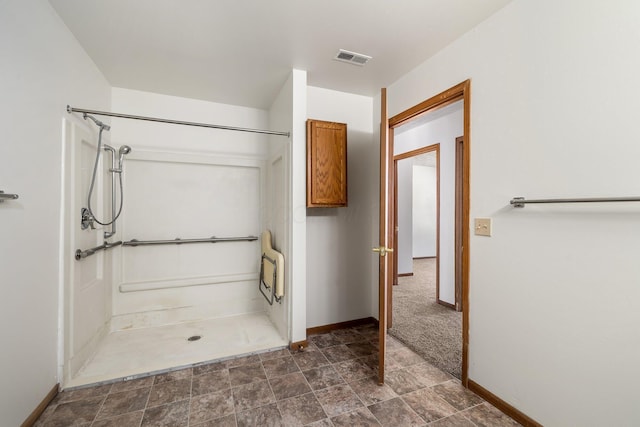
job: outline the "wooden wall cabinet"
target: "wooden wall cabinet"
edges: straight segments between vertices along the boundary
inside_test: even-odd
[[[307,124],[307,207],[347,207],[347,124],[308,119]]]

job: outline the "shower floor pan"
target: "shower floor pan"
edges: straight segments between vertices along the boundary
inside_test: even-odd
[[[287,341],[282,338],[265,313],[254,313],[238,316],[156,327],[113,332],[107,335],[100,344],[96,353],[64,387],[67,388],[110,381],[116,379],[141,376],[145,374],[156,373],[207,361],[260,352],[289,345]]]

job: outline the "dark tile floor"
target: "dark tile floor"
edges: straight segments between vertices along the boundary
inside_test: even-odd
[[[386,385],[377,386],[377,329],[372,326],[362,326],[310,337],[310,345],[303,353],[282,350],[203,365],[159,375],[111,384],[61,392],[47,408],[36,424],[40,426],[86,426],[99,427],[182,426],[189,427],[238,426],[337,426],[515,426],[519,425],[495,408],[461,386],[458,380],[432,366],[392,337],[388,337]]]

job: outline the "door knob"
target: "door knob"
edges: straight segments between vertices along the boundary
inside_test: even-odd
[[[372,248],[373,253],[374,252],[378,252],[383,258],[387,253],[392,253],[394,249],[381,246],[379,247]]]

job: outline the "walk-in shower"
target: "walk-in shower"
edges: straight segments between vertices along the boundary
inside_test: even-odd
[[[65,119],[65,170],[65,302],[63,388],[141,376],[288,346],[290,294],[283,290],[271,306],[258,290],[264,229],[274,230],[269,243],[281,253],[286,239],[285,184],[288,147],[288,132],[271,131],[76,109],[69,107],[68,113],[81,113]],[[78,227],[80,208],[92,208],[96,229]],[[286,267],[282,266],[267,284],[285,283]],[[114,116],[110,129],[95,117]],[[218,136],[202,128],[230,131]]]

